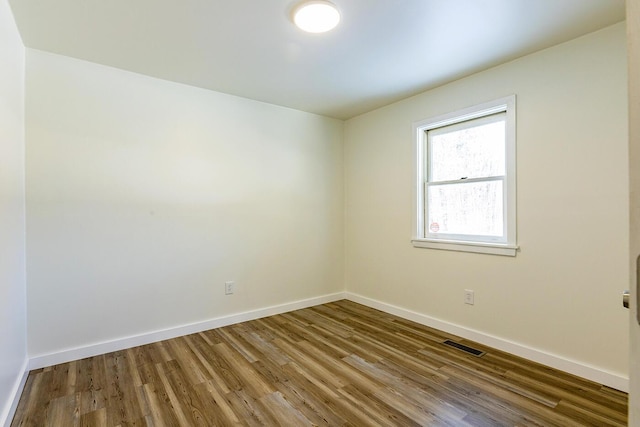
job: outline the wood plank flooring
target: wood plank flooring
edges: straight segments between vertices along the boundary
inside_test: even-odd
[[[30,372],[12,426],[253,426],[624,426],[627,422],[627,394],[423,326],[346,300],[323,305],[45,368]],[[487,352],[483,357],[476,357],[442,344],[447,338]]]

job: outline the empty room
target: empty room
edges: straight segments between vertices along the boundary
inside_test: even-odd
[[[640,237],[640,0],[312,0],[62,1],[0,0],[0,426],[603,426],[640,426],[640,318],[636,288]]]

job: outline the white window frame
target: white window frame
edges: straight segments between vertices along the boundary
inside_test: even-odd
[[[415,178],[413,220],[413,234],[412,243],[414,247],[450,250],[510,256],[515,256],[518,249],[516,240],[516,95],[506,97],[450,113],[420,121],[413,124],[414,145],[414,174]],[[427,205],[425,192],[428,179],[428,144],[427,131],[452,125],[502,112],[506,113],[505,166],[505,175],[503,179],[504,239],[500,241],[474,236],[440,236],[436,233],[430,233],[426,226],[425,221]]]

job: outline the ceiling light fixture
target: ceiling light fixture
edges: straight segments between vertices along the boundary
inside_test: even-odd
[[[295,8],[293,14],[293,20],[296,26],[307,32],[316,33],[321,33],[326,32],[336,27],[340,20],[340,14],[335,5],[329,1],[319,0],[313,0],[302,3]]]

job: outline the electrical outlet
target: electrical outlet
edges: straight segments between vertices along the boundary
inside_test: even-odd
[[[464,292],[464,302],[465,304],[474,305],[474,292],[473,290],[465,289]]]
[[[229,295],[234,293],[235,289],[235,282],[233,281],[229,281],[225,282],[225,295]]]

